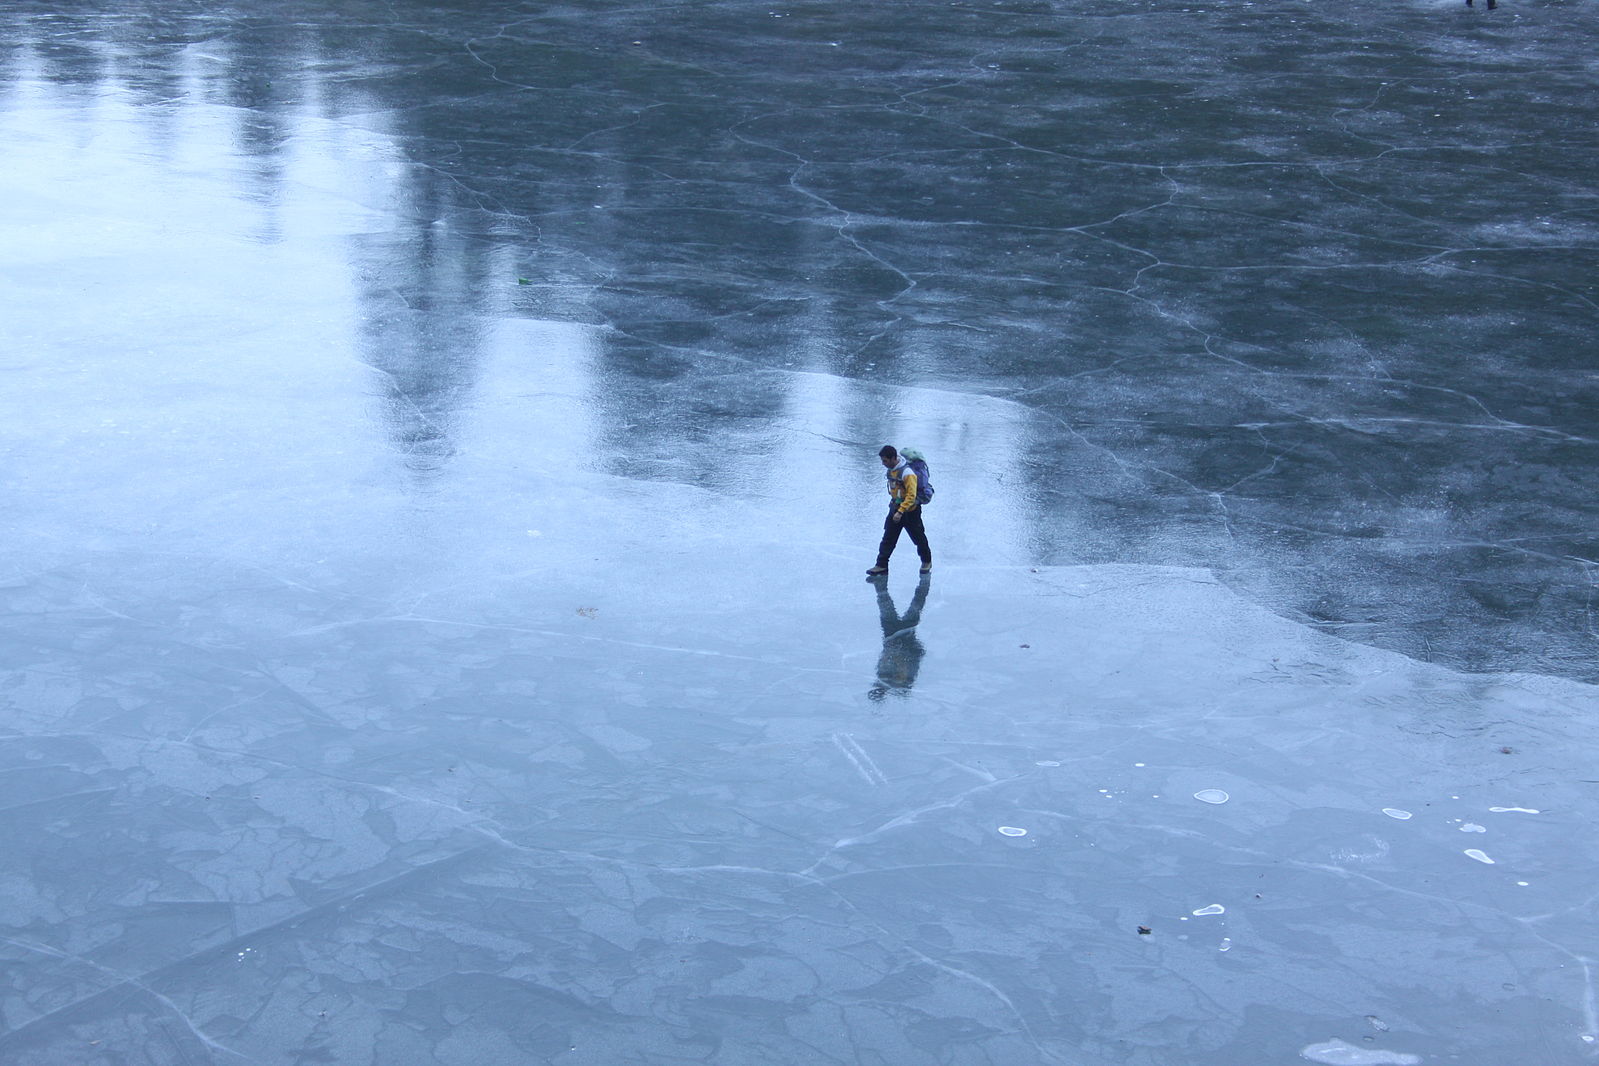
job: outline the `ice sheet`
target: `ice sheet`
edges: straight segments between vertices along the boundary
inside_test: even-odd
[[[1305,1062],[1590,1063],[1599,1017],[1593,978],[1593,590],[1595,230],[1590,25],[1571,7],[1140,5],[807,4],[224,6],[158,1],[84,11],[21,2],[0,10],[0,450],[6,499],[0,614],[0,1062],[458,1064],[658,1062],[1205,1066]],[[904,545],[886,583],[862,582],[884,513],[876,448],[887,439],[932,456],[934,574],[922,582]]]

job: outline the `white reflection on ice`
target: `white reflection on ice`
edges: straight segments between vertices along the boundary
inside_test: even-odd
[[[1491,813],[1504,813],[1508,812],[1538,814],[1542,812],[1537,809],[1532,809],[1520,807],[1502,807],[1497,806],[1488,808]]]
[[[1211,804],[1222,804],[1228,802],[1230,795],[1224,790],[1211,788],[1207,788],[1194,793],[1194,798],[1203,802]]]
[[[1469,857],[1485,864],[1495,864],[1495,860],[1492,859],[1479,849],[1467,849],[1463,853]]]

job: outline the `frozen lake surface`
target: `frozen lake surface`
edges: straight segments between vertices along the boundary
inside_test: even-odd
[[[0,1062],[22,1066],[237,1063],[1095,1066],[1565,1066],[1599,1059],[1594,597],[1599,466],[1599,214],[1593,12],[1578,3],[1050,3],[213,3],[0,1],[0,834]],[[888,440],[932,457],[934,574],[920,581],[905,543],[886,583],[864,583],[884,509],[876,448]]]

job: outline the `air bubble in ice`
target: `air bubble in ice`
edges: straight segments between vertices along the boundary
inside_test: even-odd
[[[1415,1066],[1421,1062],[1420,1057],[1412,1054],[1372,1049],[1364,1049],[1335,1038],[1324,1043],[1308,1046],[1300,1052],[1301,1057],[1328,1066]]]
[[[1503,813],[1512,812],[1519,813],[1540,814],[1541,810],[1518,807],[1497,807],[1490,807],[1489,811],[1493,813]]]
[[[1495,864],[1495,861],[1489,857],[1482,851],[1478,849],[1468,849],[1463,852],[1468,857],[1485,864]]]
[[[1407,811],[1391,808],[1383,808],[1381,812],[1392,818],[1399,820],[1408,820],[1413,817],[1412,813]]]
[[[1000,826],[997,831],[1003,835],[1010,837],[1020,837],[1027,835],[1027,830],[1023,828],[1008,826]]]
[[[1195,916],[1207,916],[1225,914],[1225,907],[1219,904],[1212,904],[1190,912]]]
[[[1194,798],[1203,802],[1211,804],[1224,804],[1231,798],[1225,790],[1211,788],[1207,788],[1194,793]]]
[[[1048,760],[1043,760],[1035,762],[1035,765],[1042,767],[1058,767],[1062,764],[1058,761]]]
[[[1471,833],[1486,833],[1485,827],[1474,823],[1466,822],[1459,827],[1459,831]]]
[[[1219,951],[1224,952],[1229,951],[1231,947],[1231,939],[1223,937],[1218,949]]]

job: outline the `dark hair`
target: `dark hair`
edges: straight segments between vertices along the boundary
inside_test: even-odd
[[[898,453],[894,446],[885,444],[880,450],[878,454],[880,458],[897,458]]]

